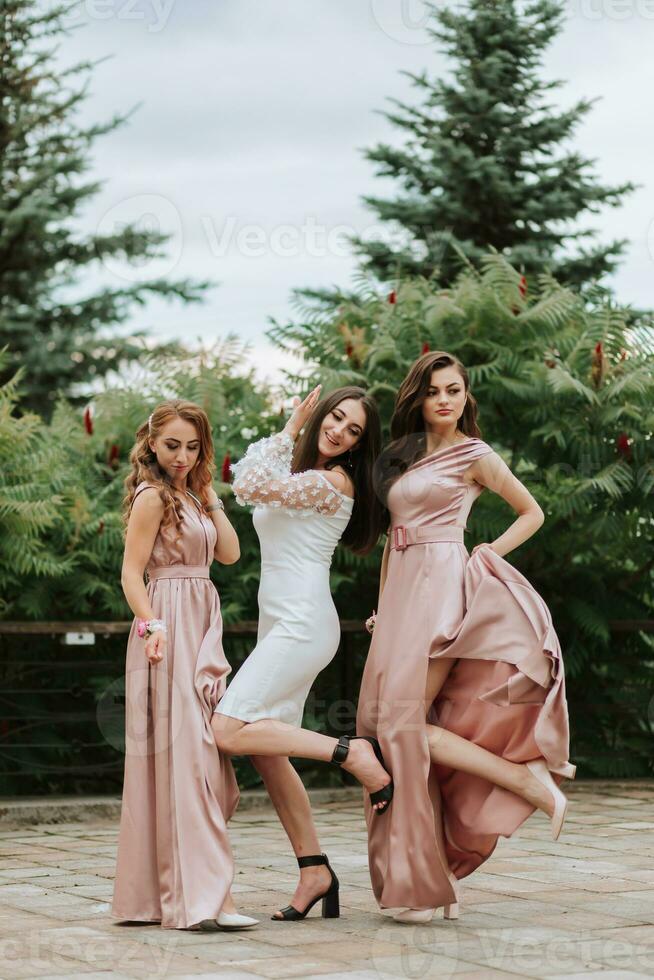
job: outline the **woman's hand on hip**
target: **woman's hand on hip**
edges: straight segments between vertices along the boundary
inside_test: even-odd
[[[495,551],[494,545],[491,543],[481,543],[476,545],[473,549],[471,553],[471,558],[475,553],[475,552],[482,548],[489,548],[494,551]]]

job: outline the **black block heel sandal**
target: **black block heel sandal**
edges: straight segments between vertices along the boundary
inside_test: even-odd
[[[326,865],[331,875],[331,882],[328,889],[311,900],[303,911],[297,910],[294,906],[290,905],[281,910],[281,918],[277,916],[271,916],[272,921],[292,921],[304,919],[309,911],[318,901],[322,900],[322,918],[336,918],[340,916],[339,892],[339,880],[330,865],[327,856],[324,854],[304,856],[297,859],[300,868],[321,865]]]
[[[340,766],[346,759],[349,752],[349,744],[351,740],[360,739],[368,741],[371,745],[378,761],[388,774],[379,742],[375,737],[361,736],[350,736],[344,735],[339,738],[338,743],[334,750],[331,761]],[[385,803],[384,809],[374,809],[374,814],[381,815],[388,810],[394,794],[394,783],[391,777],[391,782],[379,790],[369,794],[370,804]]]

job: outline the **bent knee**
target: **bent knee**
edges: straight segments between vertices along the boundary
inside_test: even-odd
[[[211,725],[217,747],[222,752],[228,755],[232,755],[237,754],[236,744],[238,733],[238,729],[234,729],[233,720],[214,712],[211,721]]]

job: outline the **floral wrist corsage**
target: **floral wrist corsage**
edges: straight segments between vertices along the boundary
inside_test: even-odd
[[[167,628],[164,620],[152,619],[151,620],[137,619],[137,633],[140,638],[152,636],[151,635],[156,632],[163,632],[165,636],[167,633]]]
[[[376,610],[373,610],[372,615],[366,620],[365,625],[366,630],[372,635],[375,626],[376,620]]]

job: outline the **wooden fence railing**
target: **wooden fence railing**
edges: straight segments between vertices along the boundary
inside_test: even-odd
[[[134,621],[4,621],[0,622],[0,795],[39,795],[44,792],[104,792],[112,785],[119,788],[124,760],[119,747],[124,732],[124,671],[126,638]],[[343,620],[339,650],[307,702],[307,709],[318,725],[326,726],[336,735],[352,731],[360,676],[369,640],[362,621]],[[224,625],[225,654],[235,672],[253,647],[258,626],[254,619]]]
[[[123,759],[120,746],[124,731],[124,670],[125,640],[133,621],[0,621],[0,732],[0,795],[39,795],[45,792],[118,792],[122,775]],[[317,728],[339,735],[353,730],[360,679],[369,643],[362,620],[342,620],[340,650],[311,693],[307,708]],[[234,671],[248,655],[257,632],[257,621],[251,620],[224,625],[225,653]],[[613,621],[609,624],[614,636],[639,632],[654,633],[654,619]]]
[[[84,621],[0,621],[0,634],[59,635],[69,633],[92,633],[98,635],[125,634],[130,632],[132,621],[112,621],[108,622]],[[654,632],[654,619],[609,620],[610,631],[617,633],[628,632]],[[224,635],[242,636],[256,635],[258,622],[246,620],[223,626]],[[342,633],[355,633],[364,629],[363,621],[341,620],[340,625]]]
[[[6,634],[59,635],[69,633],[90,633],[107,636],[113,634],[122,634],[129,633],[133,620],[123,621],[0,621],[0,634]],[[227,635],[234,635],[243,636],[257,634],[257,622],[246,620],[223,626],[223,632]],[[341,620],[341,631],[350,633],[359,631],[364,629],[363,621]]]

